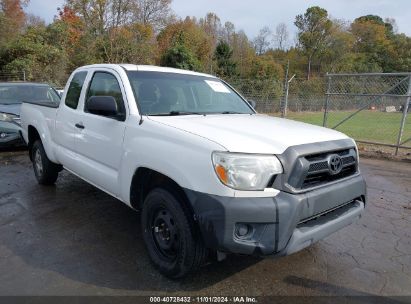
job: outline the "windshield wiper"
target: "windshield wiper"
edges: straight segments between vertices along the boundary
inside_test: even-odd
[[[189,115],[206,115],[206,113],[195,112],[183,111],[171,111],[167,113],[147,114],[150,116],[172,116]]]
[[[232,111],[224,111],[218,114],[246,114],[248,113],[244,113]]]
[[[171,116],[190,115],[204,115],[202,116],[217,114],[254,114],[252,113],[246,113],[233,111],[213,112],[202,112],[182,111],[171,111],[167,113],[162,113],[150,114],[147,115],[151,116]]]

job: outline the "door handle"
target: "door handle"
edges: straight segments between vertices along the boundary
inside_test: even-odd
[[[75,127],[79,129],[84,129],[85,128],[83,124],[81,123],[77,123],[76,122]]]

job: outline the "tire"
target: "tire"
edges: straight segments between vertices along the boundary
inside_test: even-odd
[[[51,185],[55,183],[58,177],[58,174],[60,170],[60,166],[52,162],[48,159],[41,141],[40,140],[36,140],[33,145],[31,151],[32,160],[35,176],[39,184],[46,185]]]
[[[144,202],[141,221],[142,225],[143,237],[151,260],[155,267],[164,275],[170,278],[175,279],[180,278],[195,270],[204,263],[207,253],[198,230],[194,222],[192,213],[187,207],[184,200],[171,190],[160,188],[154,188],[147,196]]]

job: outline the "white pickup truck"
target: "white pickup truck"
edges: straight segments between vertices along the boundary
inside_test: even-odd
[[[366,201],[366,185],[358,167],[358,153],[355,142],[343,134],[333,130],[293,121],[257,114],[251,105],[228,84],[214,76],[176,69],[148,66],[102,64],[80,67],[72,73],[65,88],[60,104],[47,103],[23,104],[21,114],[22,134],[28,146],[36,178],[40,184],[53,184],[63,168],[113,196],[134,209],[141,210],[141,222],[144,241],[153,264],[165,275],[175,278],[182,277],[202,264],[215,253],[219,260],[229,253],[265,256],[279,256],[294,253],[352,223],[362,215]]]

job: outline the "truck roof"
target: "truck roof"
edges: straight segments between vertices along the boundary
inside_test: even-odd
[[[167,67],[163,67],[151,65],[144,65],[124,64],[95,64],[93,65],[89,65],[81,67],[80,69],[95,68],[119,68],[119,67],[128,71],[150,71],[155,72],[174,73],[200,76],[216,78],[217,77],[209,74],[208,74],[191,71]]]

